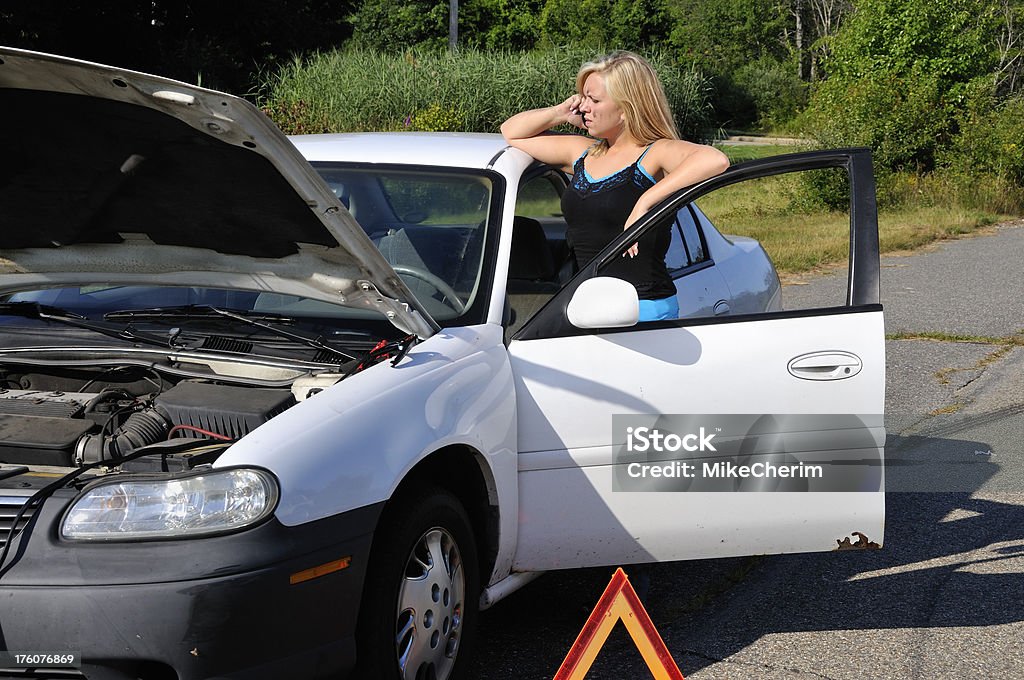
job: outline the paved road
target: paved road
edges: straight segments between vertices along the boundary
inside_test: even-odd
[[[650,613],[687,678],[1017,678],[1024,677],[1024,467],[1024,347],[1011,344],[898,339],[887,341],[888,482],[887,513],[886,545],[882,551],[782,556],[658,565],[654,568]],[[924,332],[1008,338],[1024,331],[1021,272],[1024,259],[1024,222],[997,228],[986,235],[945,243],[919,255],[883,258],[883,298],[888,333]],[[551,678],[611,574],[609,569],[549,574],[484,614],[475,678]],[[649,677],[638,654],[619,625],[587,677],[592,680]],[[845,274],[815,278],[804,285],[787,287],[786,297],[801,305],[817,299],[831,299],[845,287]]]

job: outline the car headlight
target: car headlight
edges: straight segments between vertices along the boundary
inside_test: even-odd
[[[202,473],[164,479],[121,480],[101,483],[88,489],[74,503],[66,514],[61,529],[62,536],[69,539],[104,540],[186,538],[237,530],[258,522],[266,517],[274,510],[278,497],[278,486],[275,478],[268,472],[257,469],[234,468],[222,470],[209,470]]]

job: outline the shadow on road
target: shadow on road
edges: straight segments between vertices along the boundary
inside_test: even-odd
[[[886,479],[891,490],[887,495],[887,523],[884,549],[660,564],[653,567],[648,610],[685,676],[742,651],[765,635],[802,631],[857,631],[913,628],[986,626],[1024,621],[1024,583],[1017,560],[1024,557],[1024,506],[970,497],[1000,470],[984,452],[990,448],[981,442],[918,436],[888,438]],[[553,572],[484,614],[476,678],[551,678],[611,575],[611,568]],[[592,680],[644,676],[643,663],[621,625],[617,627],[586,678]]]

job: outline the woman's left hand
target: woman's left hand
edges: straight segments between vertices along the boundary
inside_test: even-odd
[[[645,211],[638,210],[635,206],[634,208],[625,222],[624,231],[629,229],[644,213]],[[638,252],[638,244],[634,242],[627,251],[623,253],[623,257],[627,255],[632,258],[637,256]]]

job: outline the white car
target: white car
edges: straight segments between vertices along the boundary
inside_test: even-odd
[[[556,212],[564,177],[490,135],[365,134],[286,138],[256,109],[241,99],[169,80],[74,60],[4,48],[0,50],[0,96],[5,114],[0,197],[0,643],[7,651],[53,651],[35,664],[56,670],[72,665],[84,678],[314,678],[358,670],[364,678],[454,678],[463,670],[477,613],[549,569],[880,545],[884,518],[882,479],[884,349],[873,178],[866,149],[804,153],[745,164],[673,196],[589,263],[574,263]],[[721,236],[693,201],[748,179],[820,168],[845,168],[851,183],[850,278],[845,305],[783,312],[776,272],[756,241]],[[643,232],[673,229],[669,261],[680,292],[681,319],[637,324],[637,292],[625,281],[602,275]]]

